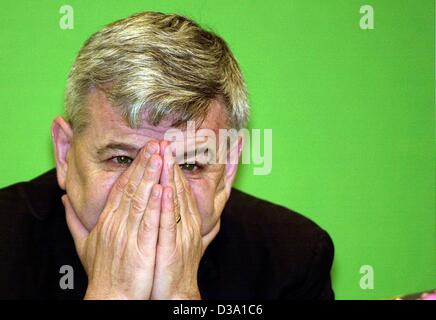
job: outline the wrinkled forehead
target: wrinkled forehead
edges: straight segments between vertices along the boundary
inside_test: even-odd
[[[91,140],[92,144],[99,147],[106,144],[127,143],[140,149],[150,140],[170,140],[169,137],[175,142],[182,140],[186,142],[193,138],[191,132],[195,132],[195,139],[203,140],[214,133],[218,144],[220,129],[227,129],[227,120],[225,107],[221,101],[217,100],[212,100],[208,113],[206,117],[197,121],[190,121],[176,128],[170,125],[175,121],[171,119],[171,115],[156,126],[151,125],[147,121],[147,115],[143,113],[141,124],[138,128],[131,128],[122,115],[118,112],[114,108],[103,93],[99,91],[94,91],[87,97],[87,113],[89,116],[87,128],[84,131],[84,136]],[[173,133],[178,130],[178,134]]]

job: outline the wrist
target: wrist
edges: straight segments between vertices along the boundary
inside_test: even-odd
[[[188,292],[174,294],[170,299],[173,300],[202,300],[201,294],[200,293],[198,289],[193,290]]]
[[[94,287],[88,286],[84,298],[84,300],[128,300],[127,296],[123,294],[114,292],[110,292],[109,290],[99,289],[98,289]]]

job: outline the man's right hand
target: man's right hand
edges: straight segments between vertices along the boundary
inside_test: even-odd
[[[159,183],[162,167],[162,160],[159,154],[159,142],[149,142],[146,148],[142,149],[130,166],[116,181],[111,191],[104,209],[100,216],[96,225],[90,232],[83,226],[75,212],[66,194],[62,198],[66,212],[67,223],[74,240],[76,249],[88,276],[88,286],[85,299],[149,299],[153,284],[156,250],[159,228],[161,205],[162,187]]]

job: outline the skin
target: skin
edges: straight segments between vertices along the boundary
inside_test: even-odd
[[[228,199],[237,168],[237,164],[205,164],[201,167],[187,166],[174,157],[174,145],[181,141],[169,142],[164,140],[164,134],[170,127],[170,121],[164,121],[157,126],[151,126],[145,119],[138,129],[130,128],[122,117],[116,113],[102,92],[95,90],[88,95],[86,105],[89,115],[89,125],[79,133],[75,133],[68,122],[59,116],[54,119],[52,126],[52,135],[55,152],[58,185],[67,192],[62,198],[65,207],[68,226],[74,239],[77,251],[88,276],[88,288],[85,298],[94,299],[201,299],[198,288],[197,277],[198,266],[204,251],[219,231],[221,213]],[[220,100],[213,100],[208,114],[198,129],[209,129],[215,131],[218,138],[218,129],[227,127],[224,106]],[[244,141],[240,138],[236,147],[239,155]],[[102,148],[112,142],[113,149]],[[182,219],[176,223],[178,215]]]

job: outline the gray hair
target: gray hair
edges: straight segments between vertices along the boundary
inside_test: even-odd
[[[80,51],[68,76],[65,98],[65,107],[66,115],[74,130],[79,132],[86,127],[88,115],[85,106],[85,99],[92,89],[102,90],[115,109],[120,113],[132,128],[139,127],[144,113],[150,125],[158,125],[163,119],[170,119],[175,126],[182,125],[190,120],[202,120],[207,114],[212,100],[221,99],[226,108],[228,126],[238,129],[243,128],[248,120],[249,108],[245,83],[238,63],[224,40],[212,32],[206,31],[193,21],[185,17],[174,14],[166,14],[155,12],[142,12],[110,24],[94,34],[86,41]]]

